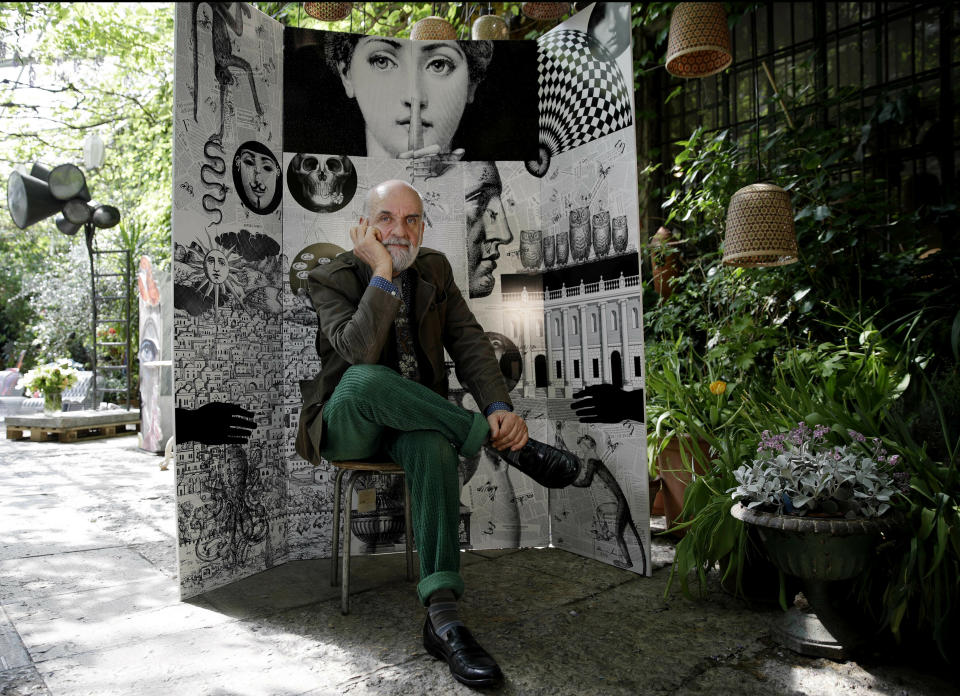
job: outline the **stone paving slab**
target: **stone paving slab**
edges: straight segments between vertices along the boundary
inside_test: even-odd
[[[131,644],[38,663],[38,671],[53,694],[101,696],[185,696],[221,694],[257,694],[283,696],[303,693],[325,682],[324,672],[332,667],[342,669],[351,663],[351,655],[337,646],[320,644],[298,635],[283,635],[241,622],[229,622],[220,625],[158,636]]]
[[[113,547],[29,557],[0,561],[0,602],[5,606],[27,595],[37,598],[68,594],[155,578],[159,575],[156,568],[140,554],[128,547],[117,546]]]
[[[0,671],[0,695],[5,696],[53,696],[35,667],[32,665]]]
[[[352,612],[340,614],[339,587],[330,587],[327,560],[290,562],[182,603],[178,596],[172,471],[159,472],[159,457],[138,451],[134,437],[75,444],[0,442],[0,490],[4,490],[0,546],[0,696],[148,695],[275,696],[477,694],[452,680],[445,664],[427,655],[420,640],[424,613],[415,596],[415,583],[405,580],[403,554],[354,559]],[[670,539],[653,537],[653,577],[646,578],[556,549],[465,552],[461,557],[466,585],[461,614],[484,645],[500,662],[508,678],[501,694],[522,696],[790,694],[816,696],[843,694],[941,696],[958,693],[948,679],[906,664],[810,659],[786,651],[771,640],[770,627],[779,610],[752,610],[720,591],[713,573],[704,601],[686,599],[675,589],[664,595],[673,549]]]
[[[0,672],[9,669],[32,666],[32,660],[20,637],[17,629],[4,609],[0,606]]]
[[[230,621],[230,617],[218,612],[205,602],[183,603],[179,601],[179,593],[167,577],[158,576],[148,580],[50,597],[35,598],[31,596],[24,601],[8,604],[6,608],[17,627],[20,637],[34,660],[43,661],[93,652],[140,642],[170,633],[212,626]]]

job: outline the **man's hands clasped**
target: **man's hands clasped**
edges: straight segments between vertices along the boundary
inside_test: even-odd
[[[528,430],[525,420],[515,413],[504,410],[498,410],[488,415],[487,419],[490,426],[490,435],[491,445],[498,450],[507,450],[518,451],[525,445],[528,439]]]

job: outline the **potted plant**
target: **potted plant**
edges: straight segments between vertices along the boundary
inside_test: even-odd
[[[860,638],[858,632],[831,607],[827,592],[828,582],[856,577],[865,569],[881,540],[898,528],[902,521],[893,512],[892,502],[902,493],[898,484],[908,475],[894,472],[900,455],[888,455],[878,437],[869,441],[859,432],[848,430],[850,441],[841,441],[829,427],[818,425],[812,429],[802,421],[788,433],[762,432],[757,458],[733,471],[737,484],[728,491],[737,503],[731,509],[732,516],[756,528],[768,558],[784,573],[802,578],[805,590],[775,628],[775,634],[781,643],[798,653],[844,660]]]
[[[74,385],[78,379],[78,372],[69,360],[62,359],[57,361],[39,366],[29,371],[18,381],[17,388],[24,388],[32,394],[42,393],[44,401],[44,411],[49,414],[55,414],[62,411],[62,394],[64,390]]]
[[[734,407],[736,402],[733,398],[737,385],[717,378],[715,366],[686,350],[687,358],[681,358],[681,341],[659,343],[648,351],[646,386],[648,398],[647,412],[652,424],[648,432],[648,465],[651,478],[658,477],[661,483],[661,495],[668,529],[682,537],[685,528],[679,525],[687,489],[697,474],[703,475],[710,469],[712,458],[716,456],[720,437],[737,419],[740,409]]]

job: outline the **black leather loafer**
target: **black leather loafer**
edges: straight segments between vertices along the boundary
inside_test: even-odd
[[[423,636],[424,647],[430,655],[446,661],[452,674],[457,681],[474,688],[491,688],[500,686],[503,681],[503,674],[495,661],[476,641],[465,626],[456,626],[448,630],[442,640],[436,633],[428,617],[424,623]]]
[[[571,484],[579,475],[582,465],[579,459],[571,453],[529,438],[523,448],[516,452],[499,452],[502,456],[516,468],[547,488],[563,488]]]

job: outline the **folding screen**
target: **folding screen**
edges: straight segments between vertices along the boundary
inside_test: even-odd
[[[585,470],[573,487],[550,492],[487,453],[461,463],[461,543],[466,549],[554,545],[648,575],[649,522],[643,413],[643,355],[628,4],[608,3],[589,8],[534,42],[422,42],[287,28],[244,5],[177,5],[175,162],[174,166],[175,368],[178,427],[177,477],[181,594],[191,596],[285,561],[328,555],[332,525],[332,469],[304,462],[293,451],[300,401],[298,382],[315,376],[320,364],[313,345],[318,322],[305,290],[309,271],[351,246],[347,229],[360,217],[368,189],[385,179],[402,178],[418,188],[425,202],[425,245],[445,252],[465,295],[496,349],[515,407],[527,420],[532,436],[579,454]],[[402,549],[402,511],[396,482],[377,481],[377,509],[354,516],[355,553]],[[571,406],[576,394],[593,402],[597,423],[580,422]],[[451,399],[466,408],[478,408],[451,372]],[[249,438],[224,426],[236,415],[255,426]]]

